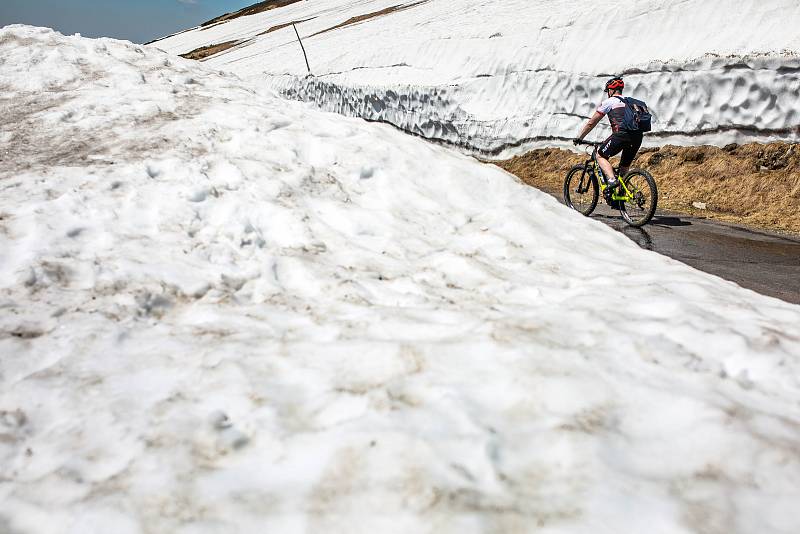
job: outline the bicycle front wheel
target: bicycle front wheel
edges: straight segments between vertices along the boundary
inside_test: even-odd
[[[564,181],[563,194],[564,201],[567,206],[586,216],[590,215],[596,207],[599,196],[599,187],[596,177],[586,169],[585,165],[576,165],[570,169]]]
[[[654,215],[657,206],[658,194],[655,181],[651,175],[645,170],[635,169],[628,172],[623,180],[630,194],[630,198],[620,202],[620,212],[625,221],[630,225],[636,227],[640,227],[650,221]]]

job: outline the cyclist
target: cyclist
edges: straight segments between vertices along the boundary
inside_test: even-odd
[[[621,96],[625,85],[622,77],[614,77],[606,83],[604,91],[607,97],[597,108],[595,113],[582,129],[578,137],[572,141],[576,144],[582,139],[607,115],[612,128],[612,134],[600,146],[597,152],[597,161],[607,181],[608,186],[612,190],[619,184],[614,174],[613,167],[609,159],[622,151],[619,172],[619,176],[625,176],[642,143],[643,135],[642,131],[628,130],[623,128],[626,104]]]

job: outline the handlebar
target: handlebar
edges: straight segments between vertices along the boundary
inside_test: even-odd
[[[600,143],[583,140],[575,140],[575,144],[580,145],[594,146],[598,146],[601,144]]]

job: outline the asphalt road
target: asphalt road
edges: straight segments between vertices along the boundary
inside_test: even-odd
[[[602,199],[592,217],[599,220],[625,235],[643,248],[655,251],[768,296],[776,297],[788,302],[800,304],[800,239],[763,231],[754,230],[708,219],[692,217],[674,213],[658,211],[652,221],[640,229],[628,226],[617,211],[603,204]]]

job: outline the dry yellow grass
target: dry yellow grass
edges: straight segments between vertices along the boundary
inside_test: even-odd
[[[258,34],[259,36],[274,32],[290,26],[311,20],[317,17],[311,17],[311,18],[295,20],[280,24],[272,26],[266,30]]]
[[[659,149],[643,149],[632,166],[647,168],[655,177],[659,190],[659,207],[761,228],[800,234],[800,145],[788,143],[729,145],[723,148],[709,146],[689,147],[664,146]],[[564,176],[570,167],[585,160],[585,156],[558,149],[540,149],[512,159],[495,163],[530,185],[561,196]],[[695,202],[705,203],[706,209],[702,210],[692,207]]]
[[[201,60],[228,49],[236,45],[238,41],[233,40],[217,44],[213,44],[201,47],[198,48],[184,54],[179,55],[187,59]]]
[[[339,24],[312,34],[311,37],[348,26],[369,20],[375,18],[397,12],[412,8],[425,3],[430,0],[419,0],[409,4],[400,4],[382,9],[381,10],[353,17]]]
[[[247,16],[278,8],[288,6],[301,0],[266,0],[241,9],[237,11],[225,14],[205,22],[200,25],[202,29],[207,29],[211,27],[243,16]]]

